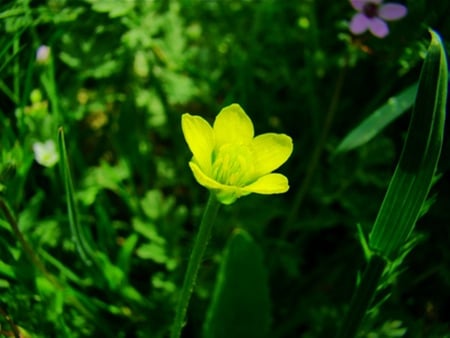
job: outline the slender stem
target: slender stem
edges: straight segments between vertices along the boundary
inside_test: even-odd
[[[361,282],[353,296],[349,309],[342,326],[336,338],[352,338],[356,336],[361,323],[376,292],[379,282],[387,263],[385,259],[377,255],[373,255],[370,260],[364,272]]]
[[[6,320],[10,326],[12,330],[12,334],[7,334],[12,336],[15,338],[20,338],[21,336],[18,328],[14,323],[12,319],[3,308],[0,307],[0,313]],[[6,332],[3,332],[3,334],[6,334]]]
[[[13,68],[14,77],[13,82],[13,87],[14,95],[15,97],[20,99],[20,66],[19,62],[20,58],[19,57],[15,57]],[[17,34],[14,38],[13,49],[13,55],[17,55],[19,53],[20,49],[20,42],[19,37]],[[23,106],[19,107],[23,109]]]
[[[345,62],[340,71],[331,101],[324,121],[322,132],[311,156],[308,167],[301,186],[298,190],[294,198],[290,211],[282,228],[280,238],[285,239],[297,215],[297,213],[309,188],[315,173],[327,139],[330,130],[333,122],[342,90],[348,65],[348,61],[346,56]]]
[[[59,99],[57,91],[55,72],[55,59],[51,53],[50,58],[50,60],[48,72],[48,88],[52,106],[52,111],[55,117],[56,123],[57,126],[62,123],[61,116],[59,108],[60,108],[59,103]]]
[[[176,312],[175,318],[171,334],[171,338],[179,338],[183,327],[185,323],[185,319],[189,303],[195,284],[201,261],[209,240],[211,232],[220,204],[212,192],[210,195],[205,209],[194,245],[188,265]]]

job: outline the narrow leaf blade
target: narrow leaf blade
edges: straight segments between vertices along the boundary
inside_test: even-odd
[[[444,49],[440,37],[434,31],[430,31],[432,38],[425,61],[422,68],[415,105],[403,151],[369,238],[370,248],[390,258],[394,258],[396,253],[407,239],[413,229],[432,184],[441,150],[444,132],[445,108],[447,94],[448,72]]]
[[[66,198],[68,211],[68,215],[72,237],[80,257],[87,266],[92,266],[93,250],[90,246],[84,235],[83,229],[82,229],[78,220],[78,214],[75,201],[73,184],[69,165],[63,129],[61,127],[58,132],[58,144],[61,162],[60,160],[61,175],[63,179],[66,193]]]
[[[348,134],[337,147],[336,153],[345,152],[363,145],[368,142],[381,132],[382,130],[405,112],[411,107],[413,106],[417,90],[418,84],[416,83],[405,89],[397,95],[388,99],[386,103],[375,111]]]

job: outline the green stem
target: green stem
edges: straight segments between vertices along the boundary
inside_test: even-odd
[[[361,323],[376,292],[379,282],[387,263],[385,259],[377,255],[373,255],[370,260],[365,270],[361,281],[356,291],[353,296],[350,307],[343,324],[336,338],[353,338],[357,333]]]
[[[188,265],[176,312],[175,318],[171,334],[171,338],[178,338],[181,336],[181,332],[184,325],[189,301],[193,291],[201,261],[209,240],[211,232],[220,204],[212,192],[210,194],[201,222],[200,226],[194,245]]]
[[[348,65],[348,58],[346,55],[345,62],[340,71],[334,91],[324,122],[322,131],[313,151],[311,158],[300,188],[298,189],[293,201],[289,212],[283,225],[280,237],[282,239],[286,239],[290,229],[296,218],[301,205],[312,182],[314,175],[317,171],[317,167],[326,143],[327,138],[331,128],[340,98]]]
[[[19,62],[20,58],[19,57],[15,57],[13,68],[14,77],[13,81],[13,85],[14,97],[19,98],[20,98],[20,66]],[[14,38],[13,49],[13,55],[17,55],[19,53],[20,49],[20,42],[19,37],[17,34]],[[23,105],[19,108],[23,109]]]
[[[59,109],[59,100],[57,92],[55,73],[55,68],[53,55],[50,55],[49,63],[44,71],[41,75],[41,81],[46,91],[50,101],[52,114],[54,115],[54,124],[56,128],[62,123],[61,116]]]
[[[20,332],[18,328],[14,323],[12,319],[3,308],[0,307],[0,313],[6,320],[10,326],[12,330],[12,333],[13,337],[16,338],[20,338],[21,336]],[[2,333],[6,335],[6,331],[2,331],[4,332]],[[11,334],[10,332],[8,335],[9,337]]]

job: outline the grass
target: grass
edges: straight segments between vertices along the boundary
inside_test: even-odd
[[[383,40],[367,34],[352,36],[347,27],[354,11],[348,2],[306,1],[122,1],[62,1],[5,1],[0,6],[0,260],[0,336],[61,337],[168,337],[186,269],[209,192],[196,183],[187,165],[191,155],[181,132],[181,115],[186,112],[213,121],[220,109],[236,101],[254,121],[256,135],[268,131],[288,134],[294,141],[294,153],[280,171],[289,178],[290,190],[284,195],[265,196],[253,194],[221,209],[200,266],[182,337],[201,337],[214,329],[203,330],[206,317],[213,326],[217,313],[233,313],[218,305],[236,278],[234,244],[263,256],[245,281],[262,276],[260,287],[269,290],[270,306],[260,308],[261,319],[271,317],[268,337],[334,337],[344,318],[366,262],[365,254],[375,247],[369,236],[403,148],[411,112],[411,86],[416,85],[430,41],[428,27],[438,32],[448,53],[450,30],[447,18],[450,8],[447,2],[405,1],[409,14],[400,21],[389,22],[390,34]],[[449,337],[449,214],[449,144],[446,135],[428,203],[408,240],[414,244],[382,282],[388,286],[378,292],[358,330],[358,337]],[[59,163],[48,167],[36,162],[33,144],[52,140],[58,149]],[[353,149],[338,154],[363,120],[371,138],[350,139]],[[36,49],[43,44],[51,47],[50,60],[36,61]],[[405,99],[406,105],[393,106],[391,98]],[[384,114],[382,122],[370,119],[373,113]],[[253,322],[240,318],[243,325]]]

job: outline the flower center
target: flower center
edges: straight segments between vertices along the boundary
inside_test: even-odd
[[[225,144],[213,152],[212,167],[212,174],[216,181],[225,185],[236,186],[242,187],[249,183],[251,177],[254,171],[251,152],[248,146],[239,144]]]
[[[364,3],[363,11],[364,15],[369,18],[372,18],[378,16],[378,4],[370,2],[369,2],[365,4]]]

